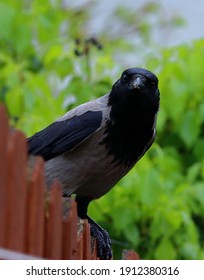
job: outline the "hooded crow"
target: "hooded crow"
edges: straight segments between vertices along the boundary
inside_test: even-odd
[[[46,162],[45,165],[45,171],[47,186],[51,185],[52,181],[57,178],[62,184],[64,197],[75,193],[79,217],[88,219],[91,227],[91,234],[97,239],[98,247],[98,256],[102,259],[108,259],[112,258],[111,243],[108,233],[93,221],[87,214],[87,209],[90,201],[99,198],[108,192],[123,176],[127,174],[130,170],[151,146],[155,138],[156,132],[156,120],[159,107],[160,94],[158,87],[158,79],[155,74],[145,69],[139,68],[129,68],[123,72],[119,80],[116,81],[109,93],[95,100],[83,104],[71,110],[46,128],[38,132],[28,139],[28,148],[29,154],[42,156]]]

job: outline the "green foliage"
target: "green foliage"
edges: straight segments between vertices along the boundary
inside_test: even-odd
[[[202,78],[204,74],[203,56],[204,50],[204,39],[187,45],[161,50],[155,49],[157,54],[146,60],[142,65],[157,73],[160,81],[161,101],[161,106],[158,118],[157,133],[157,140],[150,150],[123,180],[104,197],[92,203],[89,213],[109,231],[113,240],[115,258],[119,257],[118,252],[125,247],[137,250],[143,259],[204,259],[204,230],[204,148],[204,109],[203,100],[204,84]],[[74,9],[63,7],[60,0],[52,1],[28,1],[0,0],[0,101],[6,105],[11,119],[11,124],[21,129],[28,135],[32,134],[46,126],[72,107],[108,92],[113,82],[121,74],[122,62],[118,57],[125,57],[128,52],[134,51],[136,47],[119,35],[112,38],[103,32],[100,38],[100,42],[94,38],[88,38],[86,27],[90,8],[89,4],[82,8]],[[151,23],[144,18],[158,12],[159,24],[164,24],[159,5],[150,4],[143,7],[133,21],[133,11],[118,8],[115,15],[122,25],[123,35],[132,26],[131,35],[142,37],[141,44],[152,42]],[[183,22],[178,17],[169,22],[167,27],[179,25]]]
[[[16,127],[21,128],[29,135],[42,128],[64,113],[70,107],[84,102],[99,95],[103,94],[104,90],[109,90],[111,83],[108,73],[102,76],[103,66],[106,61],[110,72],[113,65],[109,54],[103,51],[103,62],[100,52],[94,44],[83,39],[81,25],[86,20],[87,14],[85,9],[72,10],[65,7],[61,8],[61,1],[30,1],[15,2],[11,0],[4,3],[0,1],[0,21],[2,32],[0,32],[0,67],[1,71],[0,82],[0,100],[6,104],[10,115]],[[80,56],[75,55],[76,51],[80,48],[86,49],[86,53]],[[98,68],[97,75],[91,71],[96,63]],[[96,59],[91,59],[97,51],[99,54]]]

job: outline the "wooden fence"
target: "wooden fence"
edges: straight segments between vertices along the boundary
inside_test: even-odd
[[[26,139],[23,133],[9,127],[6,113],[4,107],[0,105],[0,259],[67,259],[65,260],[74,259],[97,259],[96,250],[96,242],[90,235],[90,227],[87,220],[78,220],[76,204],[74,200],[70,198],[63,199],[62,197],[60,184],[56,181],[54,182],[49,195],[45,192],[44,165],[44,160],[40,157],[31,157],[28,161],[26,143]],[[122,259],[138,259],[137,253],[125,250],[122,255]]]

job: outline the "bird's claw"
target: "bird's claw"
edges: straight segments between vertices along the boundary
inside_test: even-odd
[[[95,224],[91,223],[90,222],[91,230],[91,234],[97,241],[97,256],[102,260],[110,260],[112,257],[111,241],[109,235],[107,231]]]

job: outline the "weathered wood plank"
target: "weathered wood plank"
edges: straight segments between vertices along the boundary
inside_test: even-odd
[[[139,256],[135,251],[131,250],[123,250],[122,253],[122,260],[139,260]]]
[[[67,214],[66,212],[63,223],[63,241],[62,239],[63,244],[62,255],[62,259],[68,259],[66,260],[76,259],[77,257],[77,227],[78,219],[77,214],[76,203],[73,199],[69,198],[67,198],[65,203],[64,201],[63,205],[67,208],[66,210]]]
[[[50,198],[48,202],[48,212],[46,216],[45,233],[45,249],[44,256],[45,258],[54,259],[61,259],[62,255],[62,198],[61,200],[62,194],[61,187],[57,180],[52,185],[51,189]]]
[[[87,220],[84,220],[83,225],[83,259],[86,260],[90,260],[91,258],[91,243],[90,230],[90,226]]]
[[[6,201],[5,197],[6,197],[7,177],[7,152],[8,132],[9,131],[8,124],[8,118],[7,118],[5,109],[1,104],[0,106],[0,246],[3,246],[5,242],[5,223],[6,215],[5,211],[6,207]]]
[[[28,160],[32,161],[33,168],[30,166],[32,174],[31,173],[31,178],[28,178],[28,188],[27,199],[26,222],[26,253],[31,254],[38,256],[43,256],[44,246],[44,217],[45,213],[44,212],[45,190],[44,168],[44,160],[40,157],[33,157]]]
[[[25,227],[26,191],[26,143],[24,135],[19,131],[14,131],[10,133],[8,147],[8,170],[7,168],[8,175],[7,192],[5,200],[6,200],[6,219],[5,223],[6,237],[5,243],[6,247],[15,250],[23,252],[24,250]]]

